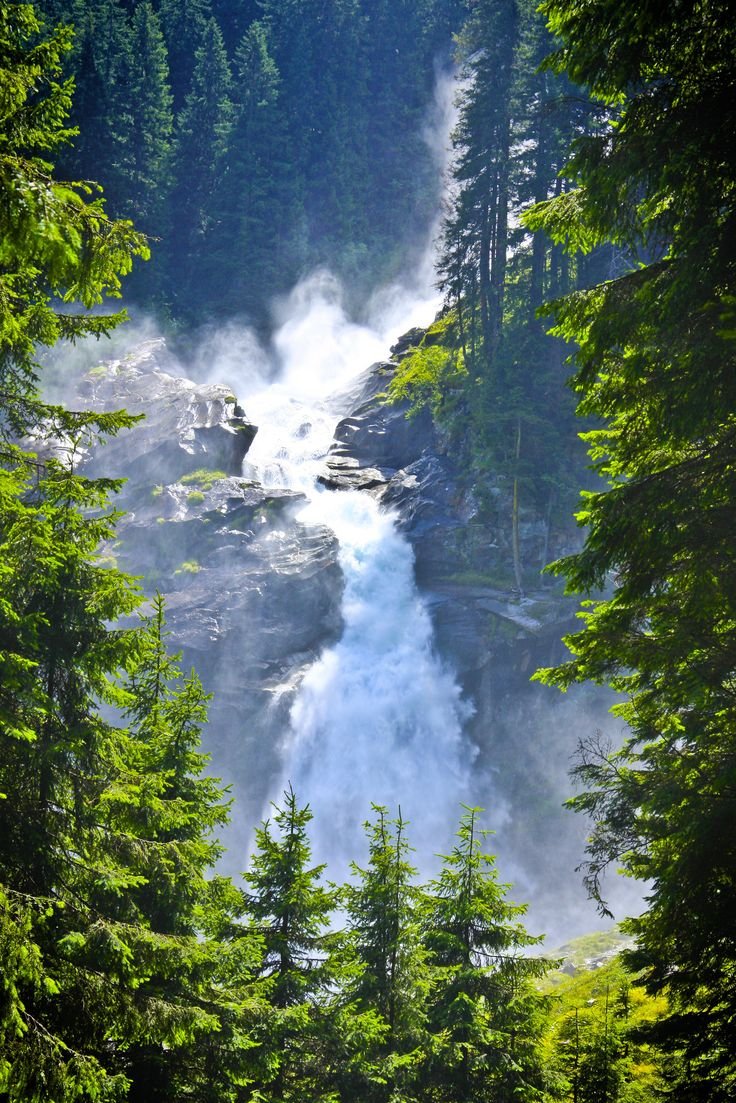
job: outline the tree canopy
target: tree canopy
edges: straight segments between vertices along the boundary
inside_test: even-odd
[[[569,659],[545,679],[564,688],[579,680],[605,681],[624,696],[616,711],[629,727],[622,750],[589,738],[576,769],[584,791],[571,802],[593,818],[587,884],[605,910],[603,872],[612,861],[647,885],[648,910],[627,924],[637,943],[626,958],[668,1014],[635,1027],[654,1073],[637,1074],[628,1045],[626,980],[615,980],[615,1002],[585,1019],[567,1014],[551,1061],[545,1049],[546,1002],[537,986],[545,965],[485,850],[476,809],[465,809],[454,847],[428,884],[419,885],[411,861],[406,824],[380,807],[366,825],[368,858],[338,887],[311,863],[310,812],[290,789],[258,831],[242,888],[215,872],[228,809],[224,786],[209,776],[199,737],[208,715],[205,691],[168,651],[162,600],[144,606],[135,580],[99,554],[115,533],[114,479],[88,479],[78,466],[80,446],[134,422],[125,412],[72,411],[44,400],[39,386],[39,351],[62,339],[104,335],[125,317],[107,306],[149,241],[128,219],[111,217],[97,186],[76,178],[101,173],[112,211],[130,217],[161,242],[161,268],[136,275],[136,295],[172,305],[172,273],[195,289],[201,248],[222,266],[215,302],[225,286],[255,316],[265,308],[250,262],[274,293],[306,264],[342,257],[345,271],[392,269],[396,231],[434,190],[418,130],[432,80],[427,62],[465,15],[465,4],[47,2],[77,27],[46,30],[30,4],[0,3],[0,1095],[10,1103],[731,1099],[735,1086],[735,215],[732,147],[735,32],[726,0],[632,10],[611,0],[545,0],[548,28],[526,0],[478,0],[459,39],[465,77],[455,138],[455,192],[444,224],[440,276],[449,312],[404,361],[394,391],[426,404],[457,433],[464,418],[471,428],[464,446],[480,471],[495,465],[510,485],[518,534],[519,498],[546,457],[552,436],[566,441],[562,342],[572,344],[580,412],[596,472],[609,482],[586,493],[580,523],[588,528],[584,548],[555,567],[574,592],[590,595]],[[71,58],[83,134],[69,124]],[[552,295],[552,340],[533,311]],[[548,470],[544,489],[559,492],[561,468]]]
[[[310,269],[327,265],[345,280],[356,304],[382,280],[393,277],[430,223],[439,191],[432,151],[423,134],[432,106],[435,66],[447,66],[453,34],[465,14],[465,0],[426,0],[386,4],[371,0],[293,1],[265,0],[224,4],[207,0],[170,0],[133,4],[118,0],[44,0],[38,5],[50,20],[74,27],[74,46],[63,68],[77,80],[73,120],[80,130],[60,160],[65,174],[100,181],[114,216],[130,218],[157,243],[151,263],[127,280],[126,301],[160,312],[187,326],[235,316],[266,330],[272,302]]]
[[[732,907],[736,858],[734,663],[736,654],[733,524],[736,483],[733,301],[736,272],[736,191],[728,137],[733,133],[734,29],[726,3],[684,3],[668,12],[650,6],[638,13],[602,0],[585,6],[552,0],[543,7],[561,43],[547,65],[587,84],[602,102],[615,106],[615,117],[601,133],[580,138],[565,172],[575,187],[534,209],[527,221],[569,248],[586,250],[610,240],[629,261],[624,274],[552,304],[556,334],[576,343],[574,384],[581,414],[597,419],[587,438],[594,466],[610,485],[586,495],[578,520],[588,529],[582,552],[555,565],[573,591],[594,595],[607,586],[610,596],[591,600],[583,613],[584,629],[567,640],[574,657],[545,677],[563,688],[580,679],[604,680],[625,695],[616,711],[631,731],[619,752],[586,740],[577,772],[586,790],[572,805],[594,816],[587,883],[603,904],[602,872],[612,860],[646,884],[648,909],[628,926],[638,939],[631,960],[644,969],[650,989],[669,993],[674,1007],[667,1026],[671,1046],[687,1055],[688,1076],[674,1091],[678,1098],[724,1100],[733,1093],[736,1074],[733,1043],[735,935]]]

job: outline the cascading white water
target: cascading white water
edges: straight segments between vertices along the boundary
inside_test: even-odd
[[[373,362],[385,358],[392,343],[412,326],[430,324],[440,304],[433,287],[433,243],[438,227],[434,225],[413,278],[374,295],[367,326],[349,322],[342,309],[338,284],[327,272],[316,273],[299,285],[281,308],[281,324],[272,341],[279,367],[277,382],[244,395],[248,412],[260,430],[246,459],[264,484],[303,491],[308,502],[298,517],[306,524],[328,526],[337,536],[345,584],[342,611],[344,630],[339,642],[325,651],[304,677],[291,712],[291,726],[283,741],[283,771],[270,796],[277,802],[284,786],[291,781],[300,802],[309,802],[315,814],[312,836],[317,857],[328,862],[333,876],[346,874],[348,862],[362,856],[362,824],[371,814],[371,803],[386,805],[412,822],[411,835],[421,866],[429,867],[433,854],[449,846],[462,802],[470,800],[469,773],[474,754],[462,732],[469,710],[452,675],[434,653],[431,619],[415,585],[412,550],[390,514],[382,511],[374,499],[358,492],[328,492],[317,484],[338,416],[329,396],[341,393]],[[437,159],[438,181],[443,179],[453,117],[453,80],[447,76],[438,82],[434,114],[425,136]]]
[[[362,822],[370,816],[372,803],[387,805],[393,814],[400,804],[423,867],[431,864],[432,853],[447,848],[463,801],[470,800],[469,769],[474,755],[461,730],[469,712],[455,681],[434,652],[431,619],[414,583],[413,552],[391,513],[383,511],[371,496],[353,491],[327,491],[315,482],[332,439],[337,416],[328,399],[333,388],[339,391],[373,361],[385,355],[391,336],[349,322],[341,311],[336,285],[324,272],[300,287],[287,324],[279,331],[275,342],[283,368],[279,382],[247,398],[249,413],[261,427],[247,459],[264,484],[301,490],[308,500],[298,519],[309,525],[326,525],[337,535],[345,584],[342,609],[344,628],[340,642],[326,650],[305,676],[291,711],[291,727],[284,740],[283,773],[272,796],[277,802],[283,786],[291,782],[301,802],[309,802],[315,814],[312,836],[317,856],[329,862],[331,875],[345,872],[349,861],[362,855]],[[437,307],[435,300],[414,298],[408,322],[417,322],[417,305],[428,323]],[[402,323],[393,319],[394,337],[402,331]]]
[[[461,802],[469,800],[469,769],[473,756],[461,730],[469,709],[461,702],[458,685],[433,652],[432,623],[415,585],[412,548],[397,529],[393,515],[381,512],[375,500],[359,493],[323,492],[314,497],[301,518],[327,523],[338,536],[345,583],[342,611],[344,622],[343,636],[307,673],[293,707],[285,770],[298,792],[308,799],[316,812],[314,836],[317,854],[339,870],[362,853],[360,824],[370,815],[370,802],[388,806],[394,815],[399,805],[412,826],[410,835],[423,867],[430,865],[432,854],[448,847]]]

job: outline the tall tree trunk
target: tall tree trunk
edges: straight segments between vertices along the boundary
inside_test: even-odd
[[[516,437],[512,508],[512,545],[514,572],[517,591],[520,599],[524,596],[521,559],[520,552],[519,525],[519,484],[518,471],[521,447],[521,419],[518,415]]]

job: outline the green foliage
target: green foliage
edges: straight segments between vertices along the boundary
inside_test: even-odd
[[[462,350],[458,346],[456,316],[449,310],[439,321],[430,326],[419,345],[408,352],[402,359],[388,387],[387,397],[390,402],[409,401],[409,417],[426,407],[438,421],[446,423],[453,390],[457,393],[462,386],[466,372]]]
[[[0,91],[5,130],[0,153],[4,308],[0,322],[4,419],[0,471],[0,935],[3,963],[0,1006],[0,1093],[14,1103],[134,1099],[145,1083],[148,1100],[171,1098],[185,1088],[188,1098],[210,1098],[210,1087],[225,1082],[202,1067],[203,1050],[216,1048],[215,1037],[239,1052],[248,1048],[243,1011],[247,979],[227,980],[205,931],[223,923],[224,905],[204,876],[220,851],[213,834],[227,819],[218,782],[202,775],[206,761],[197,748],[207,700],[195,676],[183,680],[163,646],[163,606],[156,602],[153,620],[139,629],[119,626],[141,603],[136,584],[97,552],[114,534],[117,517],[108,500],[120,483],[75,474],[81,445],[113,434],[137,420],[121,412],[98,415],[47,405],[37,395],[34,343],[104,332],[120,317],[57,312],[60,299],[92,306],[119,288],[119,278],[146,245],[127,223],[111,223],[85,186],[55,183],[50,165],[38,156],[68,137],[62,125],[71,88],[55,83],[68,33],[42,40],[33,10],[25,5],[1,5],[0,10]],[[42,448],[51,437],[64,459],[39,461],[8,439],[13,430],[29,432]]]
[[[622,950],[630,940],[620,930],[617,925],[607,930],[597,931],[576,938],[570,942],[559,947],[555,952],[555,956],[562,959],[576,970],[580,968],[590,968],[609,958]],[[556,979],[564,979],[565,973],[558,973]]]
[[[506,507],[515,588],[521,595],[527,578],[534,578],[540,564],[523,563],[520,527],[524,512],[546,517],[548,530],[567,523],[582,476],[583,449],[579,447],[571,400],[562,386],[566,373],[563,340],[547,335],[534,313],[546,297],[587,283],[601,260],[601,248],[586,262],[573,262],[536,222],[526,224],[522,216],[532,203],[568,195],[559,174],[574,135],[593,133],[600,122],[601,107],[562,76],[537,68],[553,42],[541,16],[529,1],[485,0],[472,6],[457,42],[462,81],[458,98],[458,122],[453,134],[452,193],[446,209],[438,253],[438,282],[446,300],[443,322],[431,327],[421,345],[403,358],[388,391],[389,400],[408,399],[410,412],[427,407],[481,487],[490,484]]]
[[[454,850],[444,858],[441,875],[429,884],[424,912],[425,937],[433,965],[440,973],[430,1000],[430,1024],[440,1039],[429,1075],[439,1099],[469,1102],[486,1099],[490,1091],[496,1098],[540,1099],[544,1082],[540,1046],[544,1004],[531,982],[544,974],[550,963],[526,955],[524,949],[542,940],[529,935],[518,920],[527,908],[506,901],[509,886],[498,884],[494,858],[481,849],[487,833],[477,825],[479,809],[467,808],[461,820]]]
[[[352,870],[358,881],[346,887],[345,900],[354,951],[361,968],[355,982],[354,998],[362,1009],[374,1008],[385,1024],[385,1032],[377,1038],[378,1048],[372,1057],[378,1066],[381,1083],[374,1090],[375,1098],[387,1099],[417,1078],[428,1040],[425,1002],[431,983],[426,951],[421,942],[417,912],[418,892],[412,881],[415,871],[408,861],[409,848],[401,815],[395,820],[389,820],[386,808],[374,806],[375,820],[365,824],[369,845],[369,862],[365,869],[353,864]]]
[[[72,415],[40,404],[36,389],[36,347],[91,334],[99,336],[109,331],[123,315],[91,314],[62,305],[77,302],[87,309],[100,304],[106,296],[119,294],[121,277],[130,271],[134,257],[149,255],[144,238],[127,223],[108,219],[102,201],[87,184],[54,181],[47,158],[73,135],[65,125],[71,98],[71,82],[58,80],[71,39],[67,28],[41,39],[39,21],[31,5],[0,4],[0,185],[3,201],[0,207],[0,389],[2,400],[0,432],[21,431],[45,415],[68,429],[73,421]]]
[[[141,600],[130,579],[94,556],[100,541],[110,537],[116,516],[104,511],[108,485],[86,481],[53,463],[41,474],[37,463],[19,454],[0,471],[3,595],[0,618],[2,684],[0,766],[0,885],[4,971],[3,1019],[0,1029],[3,1086],[10,1099],[123,1098],[127,1085],[149,1084],[149,1099],[169,1097],[155,1094],[151,1081],[197,1093],[202,1085],[201,1056],[240,1014],[243,979],[223,985],[218,950],[199,933],[219,924],[222,908],[205,876],[220,851],[213,833],[226,821],[226,810],[217,781],[202,775],[206,762],[198,749],[199,731],[206,718],[206,699],[195,676],[183,679],[164,649],[162,602],[156,602],[153,619],[138,630],[111,628],[121,614],[130,613]],[[123,728],[102,718],[103,704],[122,709],[128,722]],[[237,1051],[249,1048],[242,1024],[229,1042]]]
[[[161,648],[161,616],[141,632],[108,627],[141,601],[130,579],[96,560],[96,549],[113,531],[115,515],[104,510],[110,484],[89,482],[50,462],[42,473],[34,462],[19,454],[0,471],[0,530],[2,534],[3,598],[0,614],[2,684],[0,768],[0,876],[17,967],[9,974],[6,1069],[9,1097],[43,1101],[86,1093],[90,1098],[119,1096],[129,1079],[135,1079],[136,1048],[146,1044],[176,1049],[219,1027],[215,1006],[193,1000],[208,951],[195,936],[197,910],[207,894],[203,874],[218,852],[205,834],[225,819],[217,784],[196,778],[204,763],[195,749],[204,715],[201,688],[191,678],[178,692],[170,688],[178,673]],[[133,722],[126,728],[103,719],[104,704],[125,708]],[[109,1047],[108,1038],[125,1039],[125,1052]]]
[[[160,236],[167,231],[167,197],[171,176],[173,116],[166,48],[157,13],[148,1],[134,6],[124,53],[121,58],[117,89],[118,109],[110,120],[114,142],[109,193],[115,210],[132,219],[150,235]],[[150,295],[156,291],[155,271],[149,268],[131,282],[138,292]],[[154,254],[154,264],[159,265],[158,256]]]
[[[174,574],[196,574],[200,572],[202,568],[197,560],[184,560],[174,572]]]
[[[652,1103],[661,1098],[672,1071],[659,1049],[646,1040],[648,1030],[667,1012],[666,1001],[661,997],[653,998],[627,969],[620,956],[596,968],[583,968],[572,975],[552,974],[544,983],[555,995],[545,1041],[548,1058],[558,1077],[557,1088],[560,1098],[581,1103],[607,1100],[611,1103]]]
[[[288,0],[243,0],[235,5],[207,0],[161,0],[153,5],[112,0],[44,0],[42,7],[52,23],[63,19],[75,28],[75,44],[69,65],[78,86],[73,119],[82,132],[64,158],[64,173],[100,181],[116,216],[131,216],[155,240],[154,263],[128,285],[128,294],[142,305],[163,305],[177,323],[196,324],[207,319],[244,315],[266,328],[273,297],[289,290],[304,272],[327,264],[363,295],[397,270],[428,225],[437,197],[436,170],[422,130],[431,106],[435,60],[448,58],[452,33],[463,19],[464,0],[380,0],[313,0],[297,5]]]
[[[474,810],[467,810],[439,877],[422,889],[415,884],[404,823],[379,807],[368,826],[369,860],[342,889],[322,884],[323,867],[310,864],[309,812],[288,788],[281,808],[258,831],[244,891],[212,872],[229,806],[199,747],[208,699],[195,673],[184,675],[166,648],[163,603],[157,598],[141,624],[130,623],[142,600],[134,581],[98,553],[115,535],[114,480],[89,480],[76,471],[81,446],[133,423],[123,412],[98,415],[45,404],[37,392],[35,347],[106,330],[121,317],[64,311],[63,302],[97,306],[148,247],[128,223],[111,221],[87,185],[58,183],[45,157],[73,135],[64,122],[72,87],[60,75],[69,32],[43,37],[30,6],[0,4],[0,299],[0,364],[3,411],[0,481],[0,1093],[9,1103],[273,1101],[539,1099],[547,1083],[539,1042],[545,1005],[530,983],[546,966],[522,952],[533,944],[483,848]],[[118,4],[103,0],[70,5],[80,30],[75,65],[102,151],[109,148],[114,202],[162,228],[171,173],[185,173],[198,126],[203,136],[183,255],[192,259],[197,241],[218,237],[206,218],[234,182],[246,189],[226,230],[255,257],[264,247],[263,212],[290,210],[288,264],[309,255],[310,233],[331,223],[337,200],[315,167],[328,164],[334,182],[367,165],[348,100],[377,103],[371,125],[378,173],[390,167],[394,146],[385,121],[417,121],[423,59],[458,13],[458,4],[302,5],[266,0],[243,15],[234,90],[219,33],[204,3]],[[670,691],[665,745],[649,740],[644,770],[615,759],[613,833],[593,835],[595,856],[646,817],[647,847],[630,846],[624,858],[632,870],[657,877],[652,917],[637,922],[638,958],[651,988],[668,986],[687,1024],[707,1022],[689,1059],[700,1089],[714,1069],[722,1074],[724,1100],[731,1071],[721,1040],[729,1020],[730,793],[720,768],[730,721],[729,698],[711,691],[732,611],[714,582],[727,555],[724,503],[711,471],[705,503],[713,507],[711,571],[699,585],[684,553],[682,577],[666,584],[700,633],[694,653],[672,659],[666,687],[641,661],[618,675],[637,690],[640,721],[653,726]],[[487,287],[475,321],[484,332],[473,345],[459,310],[432,330],[405,368],[424,388],[434,412],[449,410],[444,388],[472,379],[484,417],[501,394],[486,380],[512,377],[512,358],[500,339],[492,373],[483,378],[474,355],[495,340]],[[574,1083],[592,1099],[651,1081],[629,1072],[607,1013],[602,1033],[593,1015]],[[508,90],[514,51],[493,36],[505,23],[484,1],[469,26],[502,67],[494,77]],[[590,313],[613,293],[581,292],[559,324],[575,337],[582,323],[594,354],[604,345]],[[630,325],[616,354],[629,372],[649,362],[634,351],[641,331],[660,336],[649,315],[627,319],[624,296],[619,320]],[[507,101],[493,115],[486,88],[481,122],[494,122],[496,185],[511,188],[501,146],[509,138]],[[282,163],[267,166],[284,191],[271,193],[265,161],[297,133],[305,152],[293,188]],[[666,925],[679,906],[661,870],[669,861],[702,928]],[[402,218],[413,203],[415,166],[409,156],[387,184]],[[526,277],[499,255],[489,284],[513,306]],[[179,122],[172,160],[172,101],[164,35],[174,59],[178,27],[198,46],[174,61]],[[20,430],[62,446],[63,461],[39,460],[11,440]],[[625,494],[631,461],[614,458],[605,432],[591,442]],[[698,406],[700,435],[682,446],[678,474],[687,483],[708,423]],[[198,501],[222,472],[199,472],[182,479]],[[513,391],[513,460],[519,464],[523,404]],[[654,268],[656,292],[680,287],[672,264]],[[645,389],[645,428],[664,416]],[[621,286],[644,290],[635,307],[653,309],[646,279]],[[591,759],[581,771],[597,782],[610,767]],[[494,214],[498,242],[508,233],[496,190]],[[706,688],[690,715],[693,670]],[[352,216],[349,207],[326,251],[337,247]],[[360,257],[365,224],[355,222],[352,256]],[[615,662],[591,652],[585,659],[596,672]],[[393,223],[372,207],[384,243]],[[572,1082],[564,1057],[557,1072],[562,1090]],[[369,54],[373,84],[356,77]],[[330,930],[340,907],[347,918],[346,931]],[[658,604],[649,624],[670,626]],[[672,322],[676,294],[658,320]],[[655,203],[645,209],[655,222],[665,209]],[[595,793],[579,802],[598,811]],[[92,138],[78,154],[95,157]],[[712,757],[696,758],[701,740]],[[729,309],[717,323],[728,333]]]
[[[575,200],[553,199],[532,216],[556,238],[584,246],[605,238],[628,252],[629,268],[623,275],[553,304],[558,334],[576,343],[574,384],[581,413],[599,420],[587,437],[592,460],[610,487],[585,496],[578,520],[589,529],[583,552],[557,565],[571,589],[589,595],[610,581],[613,594],[586,605],[583,629],[567,641],[574,657],[545,677],[562,688],[580,679],[606,681],[626,696],[616,710],[631,731],[619,752],[592,738],[582,746],[577,773],[585,791],[572,803],[595,821],[589,847],[588,886],[603,908],[601,874],[611,860],[650,886],[646,913],[625,926],[638,940],[631,961],[652,993],[668,993],[671,1011],[660,1036],[688,1061],[687,1076],[672,1085],[673,1098],[727,1100],[736,1084],[733,1033],[736,930],[731,907],[736,866],[736,809],[732,783],[736,738],[733,686],[736,618],[732,518],[736,489],[734,346],[726,318],[734,289],[733,229],[736,218],[733,164],[721,155],[721,135],[733,130],[734,27],[726,4],[687,5],[670,15],[650,7],[639,16],[603,0],[585,6],[550,0],[544,7],[561,42],[549,65],[589,84],[602,101],[619,105],[617,122],[578,143],[567,172],[578,188]]]
[[[272,982],[272,1000],[276,1006],[285,1008],[302,1002],[325,983],[325,976],[320,967],[320,951],[329,915],[335,904],[335,897],[317,883],[324,867],[309,867],[311,849],[305,828],[313,816],[309,807],[299,808],[293,789],[285,791],[283,808],[275,807],[273,820],[280,836],[274,837],[270,821],[265,821],[256,832],[257,850],[252,859],[245,879],[249,887],[249,910],[264,939],[265,955],[263,966],[265,974]]]
[[[199,294],[201,257],[212,247],[216,215],[212,208],[213,198],[221,184],[225,168],[224,160],[229,129],[232,123],[232,84],[229,64],[218,25],[211,17],[199,27],[189,19],[184,20],[189,36],[197,28],[198,43],[188,89],[177,121],[173,163],[174,185],[171,195],[171,204],[176,222],[176,232],[169,247],[169,279],[172,294],[182,303]],[[178,54],[183,65],[185,40],[178,36],[174,56]],[[191,15],[182,10],[180,16]],[[170,38],[170,52],[174,42]]]
[[[265,821],[256,832],[257,847],[245,875],[247,912],[254,929],[262,939],[263,955],[259,971],[266,982],[270,1011],[261,1040],[266,1055],[267,1069],[261,1090],[263,1099],[299,1099],[305,1090],[319,1092],[321,1083],[326,1080],[331,1057],[324,1047],[331,1030],[331,987],[338,980],[329,953],[331,938],[327,933],[329,918],[337,903],[336,893],[318,883],[324,866],[310,867],[311,850],[306,828],[313,815],[308,806],[300,808],[291,787],[284,794],[283,807],[274,807],[275,836],[270,821]]]
[[[215,483],[228,477],[226,473],[215,469],[201,468],[181,476],[178,481],[183,485],[188,486],[192,485],[203,491],[207,491],[211,490]]]

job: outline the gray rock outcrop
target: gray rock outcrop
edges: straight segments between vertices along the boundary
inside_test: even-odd
[[[162,338],[146,342],[129,356],[99,366],[86,375],[79,388],[79,399],[89,408],[100,411],[126,409],[130,414],[145,414],[145,425],[141,430],[122,434],[108,442],[105,448],[96,452],[91,468],[126,474],[129,489],[150,481],[153,473],[159,483],[169,483],[199,468],[221,469],[228,474],[240,474],[242,462],[258,429],[248,421],[229,388],[221,384],[197,384],[166,369],[174,368]]]
[[[227,778],[238,794],[238,814],[253,824],[261,816],[265,792],[279,762],[279,739],[288,729],[288,710],[301,677],[327,643],[340,635],[342,580],[334,534],[324,527],[302,524],[297,517],[304,497],[294,491],[269,489],[241,477],[242,462],[257,431],[226,386],[197,384],[180,376],[162,340],[146,342],[127,357],[98,365],[84,376],[78,386],[78,403],[99,410],[126,409],[146,416],[139,424],[87,453],[82,462],[87,473],[127,477],[120,499],[126,512],[118,527],[116,545],[106,550],[124,569],[143,576],[146,593],[160,592],[166,599],[167,628],[186,668],[193,665],[213,697],[206,739],[215,772]]]

